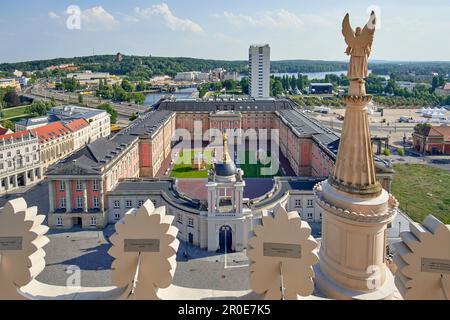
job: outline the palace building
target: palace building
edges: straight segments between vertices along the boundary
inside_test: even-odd
[[[310,118],[288,99],[218,99],[214,100],[162,100],[149,112],[142,115],[129,126],[110,139],[102,138],[82,148],[48,171],[50,211],[49,226],[53,228],[69,228],[78,224],[85,228],[99,228],[119,222],[130,209],[140,207],[148,198],[157,206],[166,206],[168,213],[175,216],[174,224],[179,228],[179,238],[209,251],[224,250],[240,251],[247,248],[247,240],[254,226],[260,223],[263,216],[271,213],[278,204],[282,204],[287,210],[297,210],[306,221],[320,223],[322,219],[322,209],[315,204],[313,186],[333,173],[340,137]],[[278,148],[287,168],[281,177],[269,178],[273,186],[256,197],[246,185],[245,173],[232,155],[234,138],[219,144],[223,154],[213,165],[203,185],[204,198],[196,199],[179,188],[178,179],[166,178],[166,173],[173,148],[182,142],[178,129],[189,135],[189,146],[198,138],[203,146],[215,140],[207,132],[215,128],[220,134],[242,129],[246,143],[255,138],[251,135],[245,136],[249,131],[257,134],[256,138],[270,140],[270,148]],[[376,159],[377,180],[389,190],[394,171],[382,160]]]

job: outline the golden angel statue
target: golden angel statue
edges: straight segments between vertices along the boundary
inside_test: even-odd
[[[345,40],[348,46],[346,52],[346,54],[351,56],[348,73],[348,77],[350,80],[365,79],[368,75],[368,59],[371,53],[371,49],[374,37],[376,19],[375,12],[372,11],[369,21],[363,29],[359,27],[354,31],[350,24],[349,14],[347,12],[342,24],[342,32],[345,38]]]

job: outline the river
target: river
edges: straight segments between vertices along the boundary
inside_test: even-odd
[[[198,97],[198,92],[196,88],[187,88],[185,89],[180,89],[175,92],[171,93],[155,93],[147,94],[146,96],[145,105],[152,105],[165,96],[172,96],[172,95],[179,99],[194,97]]]

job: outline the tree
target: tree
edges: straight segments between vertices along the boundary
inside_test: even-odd
[[[50,100],[50,103],[51,107],[55,107],[57,105],[56,100],[54,96],[52,96]]]
[[[33,102],[33,103],[26,108],[26,113],[30,114],[34,116],[42,116],[46,115],[48,110],[53,106],[51,102],[37,101],[38,100],[34,101]]]
[[[15,89],[9,87],[6,93],[3,98],[6,103],[6,107],[14,107],[20,105],[20,98]]]
[[[134,93],[133,95],[132,93],[132,98],[135,102],[137,104],[143,105],[145,101],[146,97],[144,94],[140,93]]]
[[[282,83],[280,79],[281,78],[274,78],[276,79],[271,79],[271,95],[275,97],[279,95],[284,91]]]
[[[147,90],[147,85],[142,81],[140,81],[136,86],[136,91],[143,91]]]
[[[116,84],[113,88],[113,95],[112,99],[115,101],[129,101],[130,98],[129,97],[128,93],[120,86]]]
[[[134,113],[130,116],[129,120],[132,121],[136,120],[138,116],[137,117],[136,113]]]
[[[97,107],[97,109],[101,109],[106,111],[109,113],[110,117],[110,123],[112,124],[116,124],[118,115],[117,111],[112,108],[110,104],[106,103],[104,103]]]
[[[223,85],[227,91],[233,91],[237,89],[237,82],[233,80],[229,79],[224,81],[223,80]]]
[[[123,80],[121,86],[126,92],[131,92],[135,90],[134,86],[128,81],[127,80]]]
[[[1,124],[4,128],[9,129],[14,131],[15,130],[15,126],[13,122],[10,120],[5,120],[1,122]]]
[[[245,94],[249,94],[249,83],[250,81],[248,77],[243,77],[240,81],[240,85],[242,93]]]

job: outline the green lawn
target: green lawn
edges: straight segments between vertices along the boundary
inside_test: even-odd
[[[180,152],[179,158],[174,167],[171,173],[170,177],[177,178],[208,178],[208,171],[211,167],[212,155],[212,151],[202,151],[207,163],[205,170],[193,170],[191,162],[192,157],[200,152],[199,150],[190,150],[188,151]]]
[[[415,222],[423,222],[426,216],[431,213],[437,218],[446,224],[450,224],[450,172],[428,166],[417,164],[395,164],[394,168],[396,172],[394,178],[392,186],[392,193],[397,198],[400,203],[400,208],[410,216]]]
[[[192,169],[191,161],[192,157],[200,151],[198,150],[188,150],[180,153],[179,158],[174,167],[171,173],[170,177],[177,178],[208,178],[208,171],[211,167],[210,163],[213,158],[211,151],[203,151],[204,156],[207,160],[207,165],[205,170],[199,171]],[[275,176],[282,176],[281,172],[279,170],[275,174],[271,174],[263,175],[262,168],[270,168],[270,163],[262,165],[259,161],[256,163],[256,156],[254,152],[245,151],[245,159],[246,160],[242,159],[240,167],[244,172],[244,177],[251,178],[260,177],[269,178]],[[268,156],[271,156],[270,152],[268,152]]]
[[[261,164],[261,162],[256,160],[256,156],[255,152],[245,151],[245,160],[241,159],[240,167],[244,172],[244,177],[252,178],[259,177],[269,178],[275,176],[280,176],[282,175],[279,169],[276,173],[265,174],[265,172],[262,172],[262,168],[270,168],[270,162],[267,164]],[[270,158],[271,153],[267,151],[267,153]]]
[[[8,119],[12,118],[19,117],[26,115],[26,106],[22,106],[24,107],[6,108],[4,108],[3,111],[3,115],[2,119]]]

